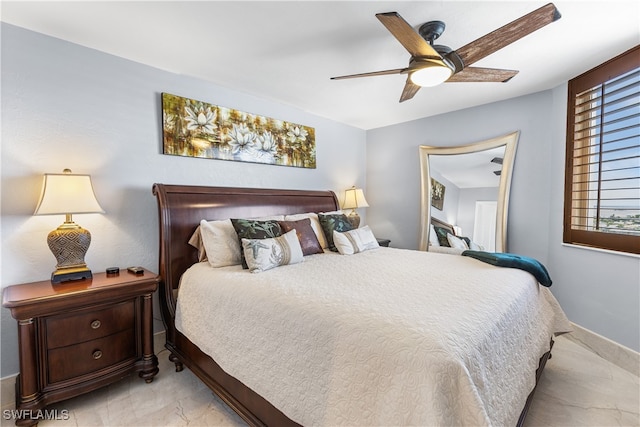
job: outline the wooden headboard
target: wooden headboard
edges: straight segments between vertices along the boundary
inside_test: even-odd
[[[157,198],[159,213],[159,266],[162,316],[166,327],[169,320],[172,325],[175,314],[175,301],[174,290],[178,288],[180,278],[186,269],[197,262],[197,250],[187,243],[202,219],[213,220],[232,218],[249,218],[283,214],[292,214],[310,212],[327,212],[339,209],[339,204],[335,193],[331,191],[317,191],[194,186],[178,185],[170,185],[155,183],[153,187],[153,193]]]
[[[447,231],[453,235],[456,235],[454,228],[452,225],[438,219],[432,216],[431,219],[431,224],[435,226],[441,227],[447,229]]]

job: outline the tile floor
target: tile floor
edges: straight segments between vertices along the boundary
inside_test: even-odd
[[[173,364],[168,361],[168,352],[164,350],[158,354],[160,362],[160,373],[150,385],[135,376],[84,396],[58,403],[49,408],[68,412],[68,420],[43,421],[38,424],[43,427],[90,426],[244,426],[243,421],[216,397],[188,369],[176,374]],[[576,343],[564,337],[557,337],[552,357],[548,362],[526,421],[525,426],[640,426],[640,389],[638,377],[608,362]],[[13,421],[2,418],[2,426],[13,425]],[[2,409],[14,409],[11,405]]]

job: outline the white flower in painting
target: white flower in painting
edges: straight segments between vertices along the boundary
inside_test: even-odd
[[[277,154],[277,143],[272,133],[266,130],[263,134],[258,137],[259,147],[260,150],[273,155]]]
[[[218,127],[215,123],[217,112],[212,112],[210,107],[204,107],[204,105],[197,105],[194,107],[184,107],[188,117],[184,117],[187,122],[187,130],[194,130],[210,134],[214,134],[214,129]]]
[[[173,129],[175,125],[175,117],[173,114],[167,113],[165,110],[163,113],[163,119],[164,127],[167,129]]]
[[[298,126],[294,126],[287,131],[287,137],[289,141],[293,143],[306,141],[307,135],[308,137],[308,132],[303,128]]]
[[[256,134],[250,131],[244,122],[242,125],[233,124],[233,129],[229,133],[230,140],[229,145],[231,145],[233,154],[237,154],[237,153],[253,146],[256,139]]]

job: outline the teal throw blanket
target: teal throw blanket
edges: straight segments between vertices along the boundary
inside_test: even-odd
[[[496,266],[512,268],[517,268],[528,272],[532,274],[542,286],[549,287],[553,284],[548,272],[544,265],[535,259],[529,257],[508,253],[494,253],[481,251],[465,250],[462,254]]]

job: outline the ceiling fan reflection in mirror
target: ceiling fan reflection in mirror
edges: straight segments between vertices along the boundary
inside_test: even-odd
[[[432,87],[444,82],[506,82],[516,75],[519,71],[476,67],[469,67],[474,63],[556,20],[562,17],[554,4],[550,3],[513,21],[494,31],[456,50],[440,45],[433,45],[443,32],[446,25],[441,21],[430,21],[422,25],[417,33],[397,12],[380,13],[375,15],[381,22],[411,55],[408,67],[372,72],[333,77],[332,80],[396,74],[408,74],[400,100],[402,102],[412,98],[421,87]]]

